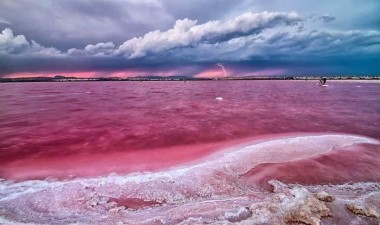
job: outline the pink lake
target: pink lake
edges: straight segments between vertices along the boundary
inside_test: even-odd
[[[23,83],[1,84],[0,101],[0,176],[20,178],[27,176],[42,178],[49,176],[103,175],[110,172],[149,170],[155,170],[196,159],[205,155],[226,144],[237,143],[242,139],[254,139],[263,135],[271,135],[287,133],[326,132],[357,134],[380,139],[380,91],[379,84],[367,83],[332,83],[327,87],[316,86],[315,82],[296,81],[198,81],[194,82],[94,82],[62,83]],[[217,101],[216,97],[222,97],[223,101]]]
[[[117,224],[114,220],[132,224],[166,224],[157,222],[176,206],[178,210],[168,224],[175,224],[188,219],[187,213],[206,212],[211,217],[202,222],[212,221],[230,209],[232,203],[243,207],[254,199],[263,200],[266,192],[271,190],[270,180],[278,180],[284,183],[310,185],[316,189],[325,184],[341,185],[352,182],[368,182],[363,185],[369,193],[373,192],[371,184],[380,182],[380,84],[374,83],[328,81],[329,87],[318,87],[315,81],[218,81],[152,82],[84,82],[50,83],[14,83],[0,84],[0,175],[2,179],[0,195],[0,225],[3,213],[4,221],[25,219],[30,222],[38,222],[44,224],[65,224],[81,221],[85,224],[93,218],[102,214],[109,202],[138,211],[113,218],[107,218],[96,224]],[[103,207],[91,212],[79,199],[82,194],[87,201],[91,193],[101,193],[109,199],[103,204],[100,196],[97,202]],[[48,200],[31,194],[30,190],[43,191],[59,200],[53,207]],[[208,211],[210,200],[220,199],[219,211]],[[73,204],[71,216],[66,217],[58,213],[68,205]],[[344,224],[344,221],[327,220],[327,224]],[[57,213],[55,223],[51,222],[51,210]],[[72,216],[85,212],[88,218]],[[195,198],[199,200],[194,207],[189,205]],[[49,208],[39,205],[42,200]],[[59,194],[53,187],[61,187]],[[146,223],[137,222],[146,217]],[[337,188],[332,191],[338,193],[342,189]],[[27,213],[32,216],[19,216]],[[365,224],[373,223],[369,219]]]

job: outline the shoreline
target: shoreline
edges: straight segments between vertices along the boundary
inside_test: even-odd
[[[11,224],[51,224],[51,219],[55,218],[54,225],[75,224],[79,221],[83,224],[115,224],[119,223],[144,225],[159,224],[240,224],[288,224],[295,221],[317,225],[346,224],[350,221],[360,218],[361,224],[371,224],[379,218],[380,210],[380,182],[379,177],[375,180],[355,180],[350,183],[349,175],[358,175],[358,171],[343,175],[348,179],[344,182],[320,182],[319,178],[328,178],[329,174],[314,171],[310,176],[316,175],[318,183],[286,182],[281,179],[270,179],[266,184],[272,188],[262,188],[255,181],[259,174],[243,174],[258,165],[264,163],[280,164],[285,162],[297,166],[297,170],[305,174],[305,166],[299,162],[318,159],[313,165],[323,162],[327,163],[319,167],[323,171],[342,172],[336,162],[332,162],[336,168],[327,167],[333,157],[340,162],[341,153],[364,152],[359,149],[345,149],[363,144],[380,144],[377,139],[357,135],[316,133],[283,138],[278,138],[244,146],[239,146],[237,150],[230,148],[220,152],[202,162],[182,168],[174,168],[167,171],[124,175],[112,174],[107,176],[94,178],[77,178],[70,180],[59,180],[51,179],[16,182],[0,179],[0,207],[4,212],[0,217],[0,222]],[[290,173],[297,175],[294,166]],[[351,167],[352,163],[348,162],[346,166]],[[268,167],[269,171],[279,172]],[[355,162],[357,157],[351,157]],[[281,171],[287,173],[286,169]]]
[[[314,81],[312,82],[319,81],[319,77],[301,77],[292,76],[288,77],[230,77],[208,78],[178,77],[167,77],[147,78],[143,77],[125,78],[114,77],[104,78],[85,78],[69,77],[61,79],[50,77],[32,77],[10,78],[0,78],[0,83],[18,83],[51,82],[56,83],[79,82],[154,82],[152,81],[161,82],[179,82],[202,81]],[[332,78],[327,77],[327,82],[352,82],[375,83],[380,83],[380,77],[374,77],[330,77]]]
[[[224,160],[229,163],[229,160],[240,157],[238,153],[243,154],[255,154],[262,152],[266,155],[270,155],[270,152],[276,152],[283,147],[293,146],[293,142],[304,141],[309,139],[338,138],[349,138],[356,139],[355,143],[361,143],[359,140],[374,144],[380,144],[378,139],[361,135],[345,133],[321,132],[312,133],[296,132],[288,133],[263,135],[207,144],[171,147],[166,149],[161,149],[159,158],[155,153],[158,149],[152,149],[150,153],[146,151],[140,152],[117,153],[104,155],[100,154],[88,155],[71,156],[64,158],[53,158],[48,161],[45,159],[40,159],[35,162],[28,160],[21,160],[3,165],[0,180],[6,180],[16,182],[23,182],[31,180],[43,180],[50,179],[66,181],[80,179],[98,179],[113,175],[124,177],[154,174],[170,173],[174,171],[186,171],[196,167],[210,165],[220,160]],[[312,153],[303,152],[303,155],[312,154],[305,158],[317,156],[332,151],[332,149],[326,150],[319,149]],[[302,159],[291,155],[291,151],[287,152],[283,152],[282,158],[286,156],[290,158],[290,162]],[[134,159],[143,152],[146,156],[145,161],[144,160],[135,163]],[[269,146],[278,146],[273,150],[267,147]],[[72,163],[74,158],[76,158],[76,163]],[[167,157],[174,154],[172,159]],[[283,160],[278,158],[279,162]]]
[[[256,145],[265,142],[290,138],[314,135],[333,135],[337,133],[322,132],[318,133],[291,132],[289,133],[260,135],[258,136],[241,138],[232,140],[202,144],[175,146],[166,148],[148,149],[137,151],[133,151],[122,153],[92,154],[94,155],[84,154],[55,158],[23,159],[3,164],[0,170],[0,179],[10,179],[19,182],[27,180],[41,180],[53,177],[59,180],[82,178],[90,178],[105,177],[111,174],[116,174],[122,176],[127,176],[131,174],[157,173],[169,171],[173,169],[181,169],[194,166],[217,159],[224,155],[251,145]],[[135,160],[143,152],[145,157],[142,161]],[[154,153],[158,151],[160,152],[159,157]],[[90,168],[98,168],[96,171]],[[86,165],[85,170],[82,165]],[[143,161],[149,162],[148,164]]]
[[[329,82],[340,82],[355,83],[380,83],[380,80],[326,80]]]

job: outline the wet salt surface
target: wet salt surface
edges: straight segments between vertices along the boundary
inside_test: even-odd
[[[0,177],[4,178],[0,183],[0,224],[279,224],[301,222],[308,224],[363,224],[379,224],[377,216],[380,212],[380,149],[378,140],[380,136],[380,84],[360,83],[330,83],[328,87],[318,87],[312,82],[262,81],[257,82],[243,81],[224,82],[112,82],[0,84]],[[315,197],[322,190],[335,197],[334,202],[324,202]]]
[[[321,185],[323,180],[329,175],[322,173],[309,174],[321,180],[311,186],[309,182],[288,186],[279,182],[270,182],[275,191],[268,190],[258,182],[251,182],[257,175],[248,173],[258,165],[265,163],[277,164],[290,163],[293,167],[302,166],[302,161],[330,154],[343,154],[349,152],[362,151],[369,146],[380,156],[380,141],[361,136],[334,134],[319,134],[278,138],[216,153],[212,159],[193,165],[160,172],[143,174],[117,175],[95,178],[81,178],[64,181],[27,181],[15,183],[3,180],[0,184],[0,207],[3,221],[31,222],[39,224],[116,224],[199,224],[205,223],[224,224],[236,223],[245,224],[284,224],[291,221],[295,214],[304,212],[310,216],[303,221],[319,221],[326,210],[335,213],[333,218],[322,219],[324,224],[345,224],[352,219],[364,224],[376,224],[377,218],[358,216],[348,211],[345,206],[352,203],[359,204],[368,201],[365,205],[376,213],[380,212],[380,194],[379,175],[380,163],[376,164],[374,171],[369,171],[365,168],[355,168],[365,174],[359,181],[368,181],[363,183]],[[328,205],[316,199],[313,194],[322,190],[335,196],[336,200]],[[352,157],[345,157],[346,163],[354,163],[362,158]],[[346,175],[347,183],[351,178],[349,169],[339,172]],[[372,183],[367,180],[376,179]]]

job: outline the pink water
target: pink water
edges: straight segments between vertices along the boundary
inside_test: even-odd
[[[330,82],[328,87],[321,87],[310,81],[198,81],[192,82],[116,82],[40,83],[20,83],[0,84],[0,177],[7,182],[11,180],[24,181],[16,184],[4,183],[0,192],[0,206],[8,206],[0,214],[0,219],[20,221],[26,212],[32,215],[26,221],[56,224],[66,224],[71,221],[88,221],[93,217],[71,220],[61,215],[51,222],[51,210],[57,208],[57,212],[71,204],[78,208],[70,208],[74,214],[80,212],[91,212],[80,203],[78,196],[104,192],[108,202],[136,210],[136,215],[121,215],[118,221],[139,221],[139,216],[147,219],[145,224],[165,224],[153,222],[152,218],[161,218],[176,205],[183,214],[188,211],[189,204],[181,204],[199,198],[196,207],[200,214],[207,212],[210,218],[220,218],[219,212],[207,211],[204,205],[212,199],[218,198],[221,202],[220,213],[228,212],[232,200],[241,207],[254,199],[261,199],[262,193],[271,189],[268,181],[274,179],[287,183],[299,183],[305,185],[343,184],[349,182],[380,182],[380,112],[380,83]],[[64,198],[61,203],[42,210],[43,216],[34,215],[36,205],[45,199],[27,194],[36,188],[58,198]],[[41,181],[35,184],[25,183],[32,179],[46,179],[58,178],[65,181]],[[64,197],[51,188],[56,185],[64,188]],[[172,224],[191,218],[183,215],[168,224]],[[98,224],[116,224],[113,220],[98,221]],[[83,194],[81,184],[93,188]],[[157,178],[145,178],[146,175],[134,175],[148,172]],[[170,174],[169,181],[161,177],[161,172]],[[97,216],[102,215],[103,209],[96,209]],[[27,202],[34,207],[19,207]],[[118,174],[117,179],[108,176],[112,173]],[[228,152],[237,154],[225,159]],[[188,172],[175,172],[178,167]],[[199,189],[208,185],[212,190]],[[9,197],[25,192],[21,197]],[[138,183],[129,181],[138,177]],[[159,207],[163,202],[169,206]],[[11,185],[21,185],[25,189]],[[246,147],[253,149],[247,152]]]
[[[204,154],[203,147],[208,152],[223,142],[252,137],[293,132],[332,132],[357,134],[376,138],[380,138],[380,91],[379,84],[336,83],[324,88],[315,86],[315,82],[261,81],[207,81],[203,82],[95,82],[73,83],[36,83],[2,84],[0,118],[0,176],[12,177],[12,173],[31,173],[30,169],[37,170],[43,168],[45,172],[35,173],[40,176],[63,175],[61,169],[80,174],[87,172],[94,174],[86,165],[97,168],[95,173],[103,174],[99,167],[110,172],[106,158],[112,158],[112,167],[118,172],[136,170],[156,169],[178,163],[186,162],[190,158],[196,158]],[[127,167],[115,164],[116,158],[122,164],[129,164]],[[224,101],[216,101],[215,97],[222,97]],[[159,165],[155,165],[154,161],[159,161]],[[13,174],[18,177],[23,174]],[[102,159],[100,163],[96,158]]]

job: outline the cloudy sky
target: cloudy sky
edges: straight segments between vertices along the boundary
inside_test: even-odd
[[[314,75],[329,74],[380,74],[380,0],[374,0],[198,0],[29,0],[0,0],[0,77],[38,76],[53,76],[57,74],[88,77],[93,76],[117,76],[121,77],[155,75],[181,75],[201,77],[215,77],[224,75],[219,63],[225,66],[227,75],[291,75],[310,74]]]

